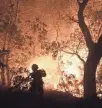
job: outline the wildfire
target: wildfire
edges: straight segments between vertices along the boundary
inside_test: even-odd
[[[67,75],[67,76],[71,75],[71,74],[75,76],[75,78],[79,81],[81,80],[81,76],[80,71],[78,68],[79,61],[76,59],[77,58],[73,56],[72,58],[68,58],[70,57],[65,55],[62,57],[63,58],[59,60],[59,59],[54,60],[51,56],[52,55],[46,55],[48,56],[35,57],[35,58],[30,60],[29,63],[28,69],[31,71],[31,65],[35,63],[38,64],[39,68],[40,69],[44,69],[46,71],[47,75],[43,80],[44,80],[45,86],[44,85],[45,89],[50,90],[48,89],[53,90],[65,91],[60,88],[58,88],[59,83],[61,79],[62,76],[63,78],[64,81],[65,79],[63,76],[63,75]],[[72,63],[73,64],[70,64],[68,63],[68,59],[70,59]],[[72,86],[71,89],[73,88]]]
[[[39,68],[40,69],[44,69],[46,71],[47,75],[44,79],[45,85],[45,89],[46,87],[50,89],[51,87],[51,89],[55,89],[57,84],[58,84],[60,73],[59,75],[57,69],[58,63],[55,59],[54,61],[50,56],[42,56],[40,57],[36,57],[35,59],[31,59],[33,60],[31,61],[29,67],[28,68],[31,72],[31,65],[34,63],[38,64]]]

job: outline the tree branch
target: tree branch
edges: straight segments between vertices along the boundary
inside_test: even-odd
[[[81,4],[79,0],[77,0],[77,1],[79,5],[78,18],[79,22],[78,20],[79,24],[79,26],[81,30],[84,35],[84,36],[86,43],[87,46],[89,50],[93,48],[94,44],[94,41],[93,43],[92,38],[89,30],[84,20],[83,12],[88,2],[88,0],[83,0],[83,1]]]
[[[83,37],[81,37],[79,42],[77,46],[76,47],[76,52],[77,52],[81,43],[81,38]]]
[[[78,23],[78,20],[73,17],[75,16],[70,17],[72,16],[68,16],[66,13],[66,17],[68,17],[70,21],[77,23]]]
[[[80,62],[81,60],[84,66],[85,62],[83,58],[76,52],[75,54],[75,52],[71,52],[65,51],[62,49],[60,50],[68,54],[75,55],[80,59]]]
[[[102,28],[102,23],[99,29],[98,35],[98,39],[99,38]]]

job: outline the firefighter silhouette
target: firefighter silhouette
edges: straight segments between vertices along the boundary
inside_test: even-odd
[[[38,65],[37,64],[33,64],[32,67],[32,71],[33,71],[30,75],[32,79],[31,84],[30,82],[31,85],[30,90],[31,92],[36,94],[40,96],[43,96],[44,90],[43,89],[43,85],[44,83],[42,77],[45,77],[46,76],[46,72],[43,70],[38,69]]]

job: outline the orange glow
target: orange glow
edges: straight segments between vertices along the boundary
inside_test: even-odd
[[[29,64],[28,69],[29,69],[31,73],[32,69],[31,71],[31,65],[34,63],[38,64],[39,68],[40,69],[44,69],[46,71],[47,75],[43,80],[44,80],[45,86],[44,85],[45,89],[49,90],[50,89],[54,90],[65,91],[63,90],[58,88],[58,86],[61,76],[62,78],[62,72],[64,72],[63,74],[64,74],[68,75],[73,74],[79,82],[81,80],[81,76],[80,71],[78,68],[79,62],[77,58],[78,57],[73,56],[73,57],[68,56],[68,54],[64,54],[62,58],[59,60],[58,57],[55,61],[51,56],[51,55],[44,56],[38,57],[36,57],[30,60],[28,64]],[[69,66],[68,62],[69,58],[71,62],[72,60],[72,64],[70,65]],[[70,89],[74,89],[72,86]]]
[[[38,64],[39,68],[40,69],[44,69],[46,71],[47,75],[48,76],[44,78],[45,86],[45,87],[49,87],[47,88],[51,87],[52,89],[55,88],[56,88],[56,84],[58,84],[59,78],[60,75],[58,74],[57,69],[58,63],[49,56],[40,56],[42,57],[37,57],[34,59],[32,59],[28,68],[31,72],[31,65],[34,63]]]

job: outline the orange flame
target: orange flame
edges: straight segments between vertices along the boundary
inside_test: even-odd
[[[57,86],[59,83],[60,79],[62,75],[61,72],[65,72],[63,73],[69,75],[71,74],[76,75],[74,76],[78,79],[76,80],[80,80],[81,78],[80,70],[78,68],[78,59],[77,61],[76,57],[72,57],[71,60],[73,63],[73,64],[69,66],[67,62],[68,58],[69,60],[68,56],[62,56],[64,57],[60,60],[58,60],[58,57],[55,61],[51,56],[52,55],[48,55],[46,56],[36,57],[30,60],[29,63],[28,69],[31,71],[31,65],[35,63],[38,64],[40,70],[41,69],[43,68],[46,72],[47,74],[47,76],[43,79],[45,84],[45,89],[54,89],[54,90],[58,89]]]

